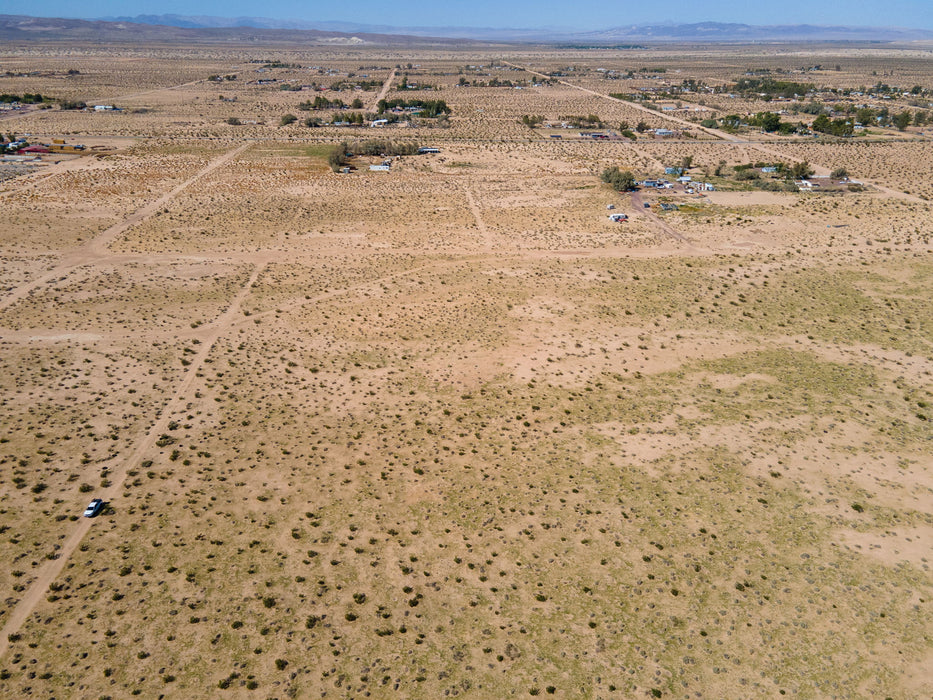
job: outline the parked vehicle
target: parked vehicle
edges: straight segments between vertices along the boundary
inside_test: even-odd
[[[84,517],[91,518],[95,517],[102,511],[104,504],[103,500],[95,497],[88,505],[83,514]]]

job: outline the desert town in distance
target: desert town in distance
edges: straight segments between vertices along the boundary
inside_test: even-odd
[[[4,41],[0,53],[0,562],[0,696],[7,698],[895,698],[931,698],[933,689],[933,43],[643,44],[611,47],[321,39],[299,43]]]

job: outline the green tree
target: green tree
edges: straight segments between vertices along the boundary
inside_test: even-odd
[[[639,133],[643,133],[649,129],[649,126],[643,121],[639,121],[636,126],[636,131]]]
[[[759,112],[756,116],[754,120],[755,125],[759,126],[766,132],[775,132],[780,128],[781,122],[780,115],[773,112]]]
[[[911,124],[913,117],[909,111],[905,110],[895,115],[893,119],[894,124],[899,131],[903,131]]]
[[[865,107],[857,110],[855,114],[856,121],[864,126],[874,123],[876,115],[875,111],[873,109]]]
[[[294,115],[289,113],[282,116],[280,120],[280,126],[285,126],[293,123],[297,121],[297,117]]]
[[[825,114],[821,114],[811,123],[811,128],[815,131],[823,133],[828,133],[831,129],[831,120]]]
[[[610,184],[614,189],[621,192],[634,190],[636,188],[635,177],[631,171],[620,171],[616,165],[605,169],[601,175],[601,180],[606,183]]]
[[[845,167],[838,167],[833,169],[830,176],[834,179],[844,179],[848,177],[849,173]]]
[[[347,162],[347,146],[346,142],[342,142],[342,143],[333,147],[328,155],[328,163],[334,172],[338,172]]]
[[[807,161],[796,162],[791,168],[790,171],[792,178],[796,180],[805,179],[811,176],[814,172]]]

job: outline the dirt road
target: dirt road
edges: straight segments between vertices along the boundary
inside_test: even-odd
[[[12,290],[8,296],[0,300],[0,311],[8,308],[25,297],[33,291],[70,271],[78,266],[98,261],[109,256],[108,246],[120,235],[133,226],[138,224],[150,217],[180,193],[214,170],[230,161],[249,147],[249,142],[230,150],[208,163],[205,167],[161,197],[137,210],[124,220],[107,229],[87,243],[66,253],[61,263],[36,279],[29,281]]]
[[[735,143],[784,161],[793,161],[779,150],[757,142],[747,140],[718,129],[702,127],[697,124],[671,115],[658,112],[633,102],[619,99],[560,79],[559,84],[602,98],[612,101],[621,102],[630,107],[650,114],[656,117],[661,117],[680,126],[699,130],[728,142]],[[892,196],[908,201],[919,203],[929,203],[919,197],[888,187],[862,180],[872,187]],[[523,70],[543,78],[550,78],[546,74],[538,72],[521,65],[507,62],[502,63]],[[817,174],[829,174],[830,170],[826,165],[810,163]]]
[[[166,430],[173,415],[180,410],[194,382],[217,341],[234,323],[240,315],[240,306],[269,261],[261,260],[257,264],[252,274],[220,318],[212,326],[212,333],[200,347],[178,387],[160,413],[157,420],[148,431],[137,440],[128,457],[113,472],[111,486],[101,491],[99,495],[107,503],[119,495],[129,471],[140,463],[146,453]],[[67,537],[57,555],[56,559],[47,561],[38,571],[36,577],[10,612],[0,633],[0,659],[8,649],[10,635],[16,634],[45,596],[50,586],[64,568],[94,524],[94,520],[81,518]],[[98,518],[110,517],[105,515]]]
[[[662,233],[671,238],[692,247],[693,245],[685,236],[671,227],[665,222],[650,208],[645,208],[640,192],[634,190],[631,194],[631,199],[634,215],[643,217],[654,223],[656,227],[660,229]]]
[[[384,99],[392,87],[397,73],[397,69],[392,69],[392,70],[384,83],[373,104],[371,110],[375,112],[378,104],[380,100]]]

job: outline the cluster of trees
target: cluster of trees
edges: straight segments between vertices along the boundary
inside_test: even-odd
[[[820,114],[811,125],[812,130],[817,132],[835,136],[843,137],[850,136],[854,133],[854,126],[851,120],[844,118],[831,119],[824,114]]]
[[[528,85],[528,81],[524,80],[515,81],[507,80],[499,80],[496,76],[488,81],[468,81],[465,77],[461,77],[458,82],[458,87],[488,87],[492,88],[499,87],[513,88],[516,87],[523,87]]]
[[[813,169],[806,160],[789,165],[781,162],[771,164],[762,162],[737,165],[732,167],[732,178],[737,181],[745,183],[759,189],[770,191],[780,191],[795,192],[799,190],[793,181],[809,178],[813,173]],[[776,179],[762,178],[758,170],[769,165],[775,168]],[[726,161],[721,161],[715,170],[715,176],[722,176]]]
[[[926,94],[928,92],[922,86],[918,85],[913,86],[909,91],[897,86],[891,86],[885,83],[879,81],[869,89],[871,93],[888,94],[895,94],[899,95],[905,92],[908,92],[912,95],[917,96]],[[864,88],[859,91],[865,92]]]
[[[364,125],[367,120],[367,115],[361,112],[352,112],[348,113],[342,114],[338,116],[334,115],[333,122],[345,122],[354,125]]]
[[[728,91],[750,96],[757,96],[767,100],[777,97],[789,98],[807,94],[815,90],[815,85],[811,83],[803,83],[778,80],[768,77],[763,78],[740,78],[734,85],[727,87]]]
[[[332,83],[328,88],[333,91],[350,90],[355,90],[358,86],[361,90],[368,91],[372,91],[381,87],[382,82],[377,80],[361,80],[357,81],[342,80]],[[350,76],[354,75],[351,72]]]
[[[780,178],[798,180],[805,179],[813,175],[814,171],[806,160],[789,165],[783,162],[771,163],[760,162],[743,164],[733,166],[734,178],[738,180],[754,180],[760,177],[757,170],[766,167],[774,167],[776,176]],[[834,171],[833,177],[845,177],[849,174],[843,167]],[[716,168],[715,175],[720,176],[726,161],[720,161],[720,165]]]
[[[777,113],[766,111],[748,117],[742,117],[736,114],[727,115],[719,119],[707,118],[700,122],[702,127],[711,128],[720,128],[730,133],[738,130],[740,126],[746,125],[760,128],[767,133],[779,133],[783,135],[795,134],[799,129],[796,123],[783,122]]]
[[[598,115],[592,114],[586,116],[578,115],[570,115],[560,116],[559,119],[573,127],[578,128],[603,128],[605,124]]]
[[[13,94],[4,93],[0,95],[0,103],[40,104],[48,100],[39,93],[25,93],[21,96]]]
[[[859,107],[851,103],[828,106],[816,101],[812,101],[805,104],[797,104],[791,105],[790,109],[795,112],[830,117],[834,112],[843,113],[854,123],[864,125],[894,126],[902,130],[911,125],[920,126],[931,122],[929,114],[926,110],[918,110],[914,112],[905,109],[894,115],[886,106],[876,109],[867,106]],[[825,133],[833,133],[832,129],[826,130],[826,121],[820,120],[818,125],[813,129]],[[836,126],[837,131],[843,127]]]
[[[545,118],[541,115],[523,115],[520,120],[522,124],[531,128],[534,128],[544,122]]]
[[[222,76],[217,74],[213,74],[208,76],[207,80],[213,82],[233,81],[237,80],[237,74],[230,74]]]
[[[452,112],[444,100],[424,100],[416,99],[412,100],[396,99],[391,100],[381,99],[377,105],[377,113],[382,114],[390,110],[398,108],[407,109],[420,109],[419,115],[423,117],[434,118],[443,115],[450,115]]]
[[[408,75],[406,74],[395,88],[400,91],[409,90],[434,90],[436,86],[427,83],[417,84],[410,84],[408,80]]]
[[[636,190],[636,183],[634,175],[630,170],[622,171],[615,165],[604,170],[600,177],[601,181],[611,185],[616,190],[622,192]]]
[[[786,122],[782,122],[780,115],[773,112],[760,112],[748,119],[748,125],[760,127],[764,131],[770,133],[778,133],[786,135],[796,133],[798,129],[797,124]]]
[[[397,142],[388,140],[376,139],[371,140],[353,142],[349,145],[348,152],[352,154],[372,156],[390,156],[413,155],[418,153],[418,145],[411,142]]]
[[[317,95],[313,101],[309,100],[302,102],[298,104],[298,109],[304,111],[328,109],[347,109],[345,108],[360,109],[364,106],[361,98],[356,98],[348,105],[340,99],[331,100],[321,95]]]
[[[355,155],[380,156],[390,156],[413,155],[418,153],[418,145],[410,142],[397,142],[386,140],[367,140],[349,143],[344,141],[334,146],[328,154],[328,163],[333,171],[337,172],[349,163],[349,159]]]

